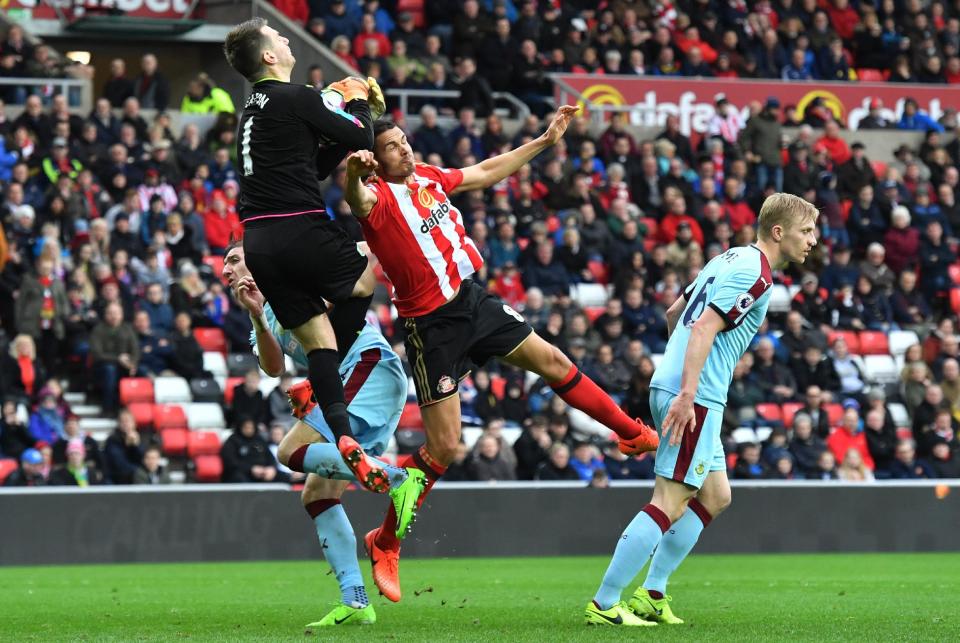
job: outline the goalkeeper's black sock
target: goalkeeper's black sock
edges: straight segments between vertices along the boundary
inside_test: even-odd
[[[350,426],[345,404],[343,386],[338,370],[339,362],[339,356],[337,351],[332,349],[316,349],[308,352],[309,377],[314,396],[328,425],[333,433],[336,441],[343,435],[353,436]]]

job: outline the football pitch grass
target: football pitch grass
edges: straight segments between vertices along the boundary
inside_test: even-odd
[[[679,569],[670,587],[675,612],[686,620],[686,625],[628,629],[585,627],[582,613],[607,565],[606,557],[405,560],[401,565],[404,599],[397,605],[377,596],[373,600],[379,618],[375,626],[327,628],[306,635],[303,625],[323,616],[340,595],[324,561],[191,564],[161,564],[0,568],[0,641],[277,641],[290,640],[550,642],[643,639],[654,641],[770,640],[931,641],[960,641],[960,554],[860,554],[856,555],[759,555],[693,556]],[[369,580],[368,565],[362,561],[369,588],[376,590]]]

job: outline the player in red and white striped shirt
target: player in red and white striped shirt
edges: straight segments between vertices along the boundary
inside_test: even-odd
[[[469,363],[482,365],[493,357],[542,376],[567,403],[614,430],[620,437],[622,451],[632,454],[655,449],[659,441],[655,432],[641,422],[630,418],[559,350],[537,335],[521,315],[470,278],[484,263],[472,240],[467,236],[462,215],[449,199],[457,193],[487,188],[508,177],[562,137],[578,108],[561,106],[545,134],[515,150],[460,170],[415,163],[412,149],[403,131],[390,122],[376,122],[374,152],[364,151],[348,156],[345,198],[360,221],[367,241],[395,288],[394,301],[407,330],[406,351],[411,364],[427,437],[425,446],[412,456],[413,464],[428,475],[427,491],[453,460],[460,440],[461,424],[458,382],[469,373]],[[389,514],[383,526],[367,534],[365,542],[373,563],[375,580],[384,595],[396,602],[400,597],[398,574],[399,543],[394,535],[393,516]],[[376,172],[365,185],[361,178]]]

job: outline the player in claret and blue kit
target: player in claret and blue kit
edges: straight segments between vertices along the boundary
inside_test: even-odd
[[[651,380],[650,406],[661,437],[656,457],[654,495],[623,532],[599,590],[584,611],[587,624],[638,626],[684,623],[672,613],[666,594],[667,580],[694,547],[703,529],[732,502],[720,432],[728,391],[734,368],[756,334],[766,314],[772,283],[772,269],[791,262],[802,263],[817,242],[814,233],[818,212],[812,204],[794,195],[779,193],[768,197],[760,210],[757,244],[731,249],[711,260],[666,313],[670,336],[662,363]],[[627,603],[621,599],[622,592],[652,556],[647,578]]]

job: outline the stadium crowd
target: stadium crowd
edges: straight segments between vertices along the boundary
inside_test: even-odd
[[[721,94],[708,135],[690,140],[671,116],[653,140],[636,140],[620,115],[594,136],[581,118],[551,152],[485,193],[465,193],[455,199],[487,264],[476,278],[512,305],[633,415],[651,421],[647,385],[667,338],[663,313],[707,261],[732,246],[751,243],[761,200],[778,189],[803,196],[821,208],[820,243],[805,265],[774,274],[778,285],[800,287],[782,312],[773,312],[734,375],[725,422],[728,459],[733,478],[844,479],[960,477],[960,349],[957,332],[960,141],[936,130],[958,128],[949,112],[939,124],[907,105],[901,125],[926,121],[929,130],[917,150],[903,145],[889,164],[871,162],[863,145],[845,143],[828,109],[813,107],[796,130],[776,97],[752,106],[745,122]],[[0,426],[0,454],[14,464],[7,484],[165,482],[160,439],[120,403],[118,384],[123,377],[174,374],[190,382],[211,381],[204,367],[203,328],[222,332],[229,354],[249,355],[249,320],[218,278],[220,253],[240,227],[236,216],[235,117],[211,81],[191,87],[191,100],[220,115],[208,134],[189,124],[176,133],[162,108],[152,123],[142,117],[141,104],[162,97],[156,58],[143,64],[150,83],[125,82],[125,69],[117,68],[90,115],[71,114],[63,97],[28,96],[22,116],[0,122],[3,235],[0,239],[0,319],[4,331],[0,384],[5,398]],[[427,72],[453,65],[473,79],[457,101],[422,104],[417,128],[395,114],[423,161],[454,168],[470,165],[539,134],[548,117],[546,103],[509,138],[497,114],[486,113],[479,94],[505,86],[523,94],[514,76],[491,80],[482,57],[490,33],[464,38],[473,10],[496,30],[571,15],[568,11],[497,2],[484,8],[467,3],[427,3],[424,27],[368,1],[359,17],[337,22],[326,13],[350,15],[359,5],[331,2],[308,13],[312,32],[361,26],[360,53],[373,51],[369,43],[421,42],[436,52]],[[652,457],[625,458],[608,442],[609,434],[574,414],[543,385],[495,364],[474,372],[461,389],[465,419],[483,431],[444,476],[450,480],[581,480],[602,487],[609,479],[652,478]],[[681,30],[648,34],[639,52],[667,37],[654,60],[699,32],[682,27],[685,14],[754,35],[766,23],[808,27],[811,48],[823,13],[839,35],[838,18],[852,9],[824,10],[807,1],[775,13],[767,3],[695,6],[684,14],[662,3],[655,17],[642,3],[612,2],[609,9],[579,11],[554,48],[542,44],[553,27],[540,25],[539,49],[555,53],[576,42],[580,62],[598,42],[639,38],[620,23],[631,16],[653,25],[669,16]],[[233,433],[220,448],[224,481],[297,480],[275,461],[276,446],[291,422],[284,395],[295,374],[287,374],[264,396],[255,370],[221,394]],[[103,445],[85,435],[62,392],[61,379],[96,396],[118,425]],[[917,341],[896,354],[902,371],[884,382],[865,369],[859,344],[900,331],[914,331]],[[360,233],[343,200],[342,172],[326,187],[326,206],[352,232]],[[403,357],[403,340],[383,288],[374,305],[385,334]],[[399,448],[415,448],[418,431],[405,431]],[[909,32],[895,50],[911,51],[919,36]],[[885,3],[876,12],[883,26],[894,13]],[[410,41],[398,40],[385,19],[394,20]],[[958,22],[941,11],[941,35]],[[602,301],[583,302],[583,291],[601,290]],[[457,117],[452,129],[439,125],[439,113]],[[445,22],[430,12],[445,10],[455,19]],[[607,65],[613,46],[596,55]]]

